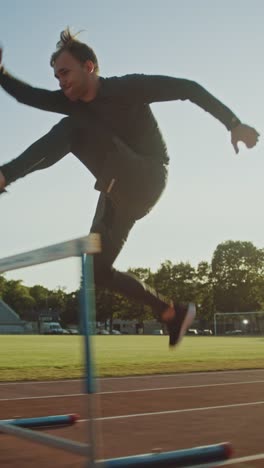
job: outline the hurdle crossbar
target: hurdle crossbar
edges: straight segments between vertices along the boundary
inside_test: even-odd
[[[80,256],[83,254],[94,254],[100,252],[101,248],[100,243],[100,235],[92,233],[87,236],[56,244],[11,256],[0,259],[0,274],[9,271],[24,268],[35,265],[72,257]]]

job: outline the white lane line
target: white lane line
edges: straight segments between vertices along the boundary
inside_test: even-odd
[[[186,372],[171,374],[161,374],[141,375],[135,376],[113,377],[109,377],[99,378],[99,380],[107,381],[110,380],[122,380],[139,379],[160,378],[164,378],[177,377],[184,378],[185,376],[190,377],[197,377],[206,375],[207,376],[214,375],[231,374],[244,373],[263,372],[264,374],[264,368],[257,368],[255,369],[244,369],[238,370],[216,371],[194,372]]]
[[[121,380],[147,379],[172,378],[177,377],[184,378],[185,376],[190,377],[197,377],[207,375],[205,376],[228,374],[247,373],[264,372],[264,368],[258,368],[254,369],[247,369],[224,371],[218,371],[196,372],[181,373],[169,374],[159,374],[141,375],[118,377],[99,377],[97,380],[101,382],[103,381],[114,380],[116,381]],[[78,382],[83,383],[85,379],[67,379],[61,380],[27,381],[4,382],[0,382],[0,386],[15,385],[27,385],[50,384],[67,383]]]
[[[259,460],[264,459],[264,453],[260,453],[262,454],[259,454],[248,456],[232,459],[225,462],[223,466],[236,464],[239,463],[254,461],[258,461]]]
[[[210,464],[210,468],[218,466],[223,466],[223,467],[232,465],[240,463],[255,461],[261,460],[264,459],[264,453],[260,453],[262,454],[250,455],[252,456],[246,456],[238,458],[233,458],[224,462],[216,462],[212,464]],[[196,465],[189,468],[204,468],[209,466],[208,464],[205,464],[201,465]]]
[[[3,401],[11,401],[9,402],[16,401],[20,401],[32,400],[47,399],[75,397],[85,396],[86,395],[87,397],[87,393],[75,393],[71,394],[63,394],[47,395],[27,397],[23,397],[5,398],[0,398],[0,402]]]
[[[153,388],[135,389],[129,390],[125,390],[107,391],[99,392],[97,393],[101,395],[110,394],[131,393],[141,392],[160,391],[176,390],[181,389],[194,389],[223,386],[243,385],[247,385],[259,383],[264,383],[264,380],[257,380],[255,381],[243,381],[239,382],[223,383],[207,384],[197,385],[181,386],[163,387]]]
[[[40,385],[44,384],[47,385],[52,384],[67,383],[78,382],[83,383],[84,381],[84,379],[67,379],[63,380],[57,380],[37,381],[26,381],[0,382],[0,386],[26,385],[36,385],[40,384]]]
[[[106,421],[109,420],[121,419],[132,418],[142,417],[155,416],[167,415],[179,413],[183,413],[205,411],[209,411],[221,409],[225,409],[241,407],[263,405],[264,401],[254,401],[256,402],[243,403],[227,405],[223,405],[206,407],[202,407],[182,409],[177,410],[163,411],[143,413],[132,414],[115,416],[102,417],[94,418],[101,421],[104,420]],[[88,419],[82,419],[77,422],[86,422]]]
[[[148,388],[141,389],[123,390],[109,391],[97,392],[97,395],[103,395],[135,393],[148,392],[165,391],[187,389],[195,389],[212,387],[240,385],[250,385],[260,383],[264,383],[264,380],[257,380],[255,381],[246,381],[227,383],[223,383],[203,385],[178,386],[170,387]],[[46,395],[42,395],[22,397],[6,398],[0,398],[0,402],[2,401],[6,401],[33,400],[44,399],[61,398],[83,396],[88,394],[83,392],[83,393],[60,394]]]
[[[234,458],[229,460],[220,462],[220,461],[212,463],[213,464],[207,465],[209,464],[196,465],[189,468],[208,468],[209,465],[211,467],[209,468],[217,467],[221,466],[222,467],[228,466],[240,463],[255,461],[259,460],[264,459],[264,453],[260,454],[259,454],[248,456],[238,458]]]

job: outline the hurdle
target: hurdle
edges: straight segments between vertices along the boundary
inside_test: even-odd
[[[74,424],[78,421],[80,415],[76,414],[66,414],[64,415],[54,415],[41,417],[25,418],[20,418],[4,420],[0,420],[0,423],[9,424],[16,426],[27,428],[37,428],[66,426]]]
[[[91,259],[93,254],[100,252],[100,237],[96,234],[90,234],[90,235],[26,252],[4,258],[0,260],[0,274],[5,272],[19,269],[63,259],[74,257],[79,257],[81,261],[82,274],[83,278],[81,291],[82,295],[81,308],[81,315],[85,333],[87,334],[89,326],[87,318],[83,318],[86,314],[86,310],[90,305],[86,295],[94,294],[86,284],[88,281],[87,274],[86,255]],[[92,442],[88,444],[80,443],[61,437],[34,431],[32,429],[67,425],[74,424],[80,418],[75,414],[68,415],[57,415],[33,418],[24,418],[4,420],[0,421],[0,432],[16,436],[27,440],[87,457],[89,459],[94,460],[95,435],[90,439]],[[85,337],[86,375],[90,375],[86,367],[92,365],[90,346],[90,340]],[[91,374],[87,379],[87,393],[91,392],[93,381]],[[95,433],[92,421],[89,425],[91,434]],[[93,267],[91,260],[90,267],[92,273]],[[91,273],[89,273],[89,280],[90,282]]]
[[[24,439],[85,457],[89,468],[99,467],[104,468],[137,468],[154,467],[158,468],[171,467],[201,467],[216,466],[230,458],[232,450],[230,444],[226,442],[218,444],[166,452],[143,454],[132,456],[100,460],[96,460],[95,450],[97,441],[95,424],[96,414],[94,399],[96,392],[96,381],[93,370],[94,361],[91,342],[92,324],[95,320],[95,302],[93,268],[93,255],[99,253],[101,249],[99,234],[91,234],[87,236],[0,259],[0,274],[9,271],[28,267],[71,257],[79,257],[81,266],[80,312],[81,326],[83,331],[84,341],[85,369],[84,374],[85,392],[88,396],[88,415],[89,443],[81,443],[46,433],[41,433],[31,430],[40,427],[47,427],[55,425],[74,424],[78,419],[78,415],[58,415],[34,418],[9,419],[0,421],[0,432],[16,436]]]

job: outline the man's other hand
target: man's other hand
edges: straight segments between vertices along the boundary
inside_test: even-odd
[[[257,144],[260,134],[253,128],[245,124],[240,124],[231,130],[231,142],[234,148],[236,153],[238,154],[239,150],[238,144],[241,140],[247,147],[248,148],[252,148]]]

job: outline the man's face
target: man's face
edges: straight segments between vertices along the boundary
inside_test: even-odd
[[[92,62],[81,63],[76,59],[67,51],[63,51],[58,57],[55,62],[54,67],[54,75],[58,80],[61,88],[66,97],[72,101],[76,101],[82,99],[89,91],[91,79],[91,75],[93,72],[93,66]]]

